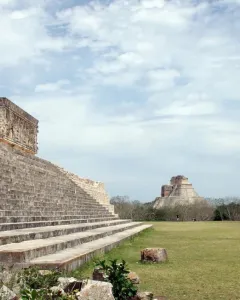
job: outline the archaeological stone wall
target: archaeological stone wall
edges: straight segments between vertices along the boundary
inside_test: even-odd
[[[53,204],[56,199],[57,203],[66,200],[66,204],[72,206],[68,202],[71,198],[76,206],[82,203],[75,203],[75,200],[86,198],[101,205],[109,213],[114,214],[114,208],[111,204],[103,183],[87,179],[82,178],[63,169],[45,160],[40,159],[33,155],[37,153],[37,143],[38,121],[6,98],[0,98],[0,164],[2,175],[1,184],[4,188],[9,187],[14,198],[23,193],[26,193],[25,201],[30,198],[37,199],[42,197],[49,202],[50,196]],[[16,172],[21,180],[21,185],[17,178]],[[15,190],[18,195],[13,195]],[[69,198],[69,192],[73,197]],[[33,202],[29,201],[30,206]]]
[[[99,202],[62,172],[53,164],[43,159],[13,147],[7,144],[0,143],[0,165],[1,169],[0,176],[0,210],[10,210],[13,215],[17,215],[22,211],[30,215],[38,212],[39,217],[42,214],[52,214],[61,212],[67,215],[73,215],[80,212],[90,214],[91,210],[96,215],[107,215],[112,216],[113,214],[110,210],[103,206]]]
[[[6,98],[0,98],[0,140],[11,145],[22,149],[28,152],[35,154],[37,153],[37,141],[38,125],[38,121],[19,107]]]
[[[70,172],[69,172],[62,168],[58,167],[61,172],[65,174],[71,180],[80,187],[87,193],[92,197],[99,203],[107,208],[110,212],[114,213],[114,206],[110,204],[110,200],[108,195],[105,189],[104,183],[88,179],[82,178]]]

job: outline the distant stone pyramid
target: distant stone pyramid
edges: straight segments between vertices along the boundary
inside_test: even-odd
[[[154,202],[153,207],[156,208],[160,208],[166,206],[186,205],[198,203],[206,203],[206,201],[201,197],[197,194],[192,185],[185,176],[181,175],[179,175],[171,178],[170,183],[169,185],[163,185],[161,189],[161,197],[157,197]]]

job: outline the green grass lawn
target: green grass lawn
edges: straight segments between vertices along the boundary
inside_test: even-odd
[[[153,229],[148,230],[132,240],[127,241],[119,247],[113,250],[104,256],[105,259],[123,259],[127,261],[129,268],[140,276],[141,282],[139,288],[143,291],[147,290],[153,292],[157,296],[165,296],[170,300],[216,300],[220,299],[231,300],[240,300],[240,222],[172,222],[156,222]],[[169,262],[162,264],[154,264],[148,265],[139,263],[140,255],[140,250],[147,247],[162,247],[166,248],[169,256]],[[82,277],[91,277],[94,264],[93,261],[84,267],[75,271],[75,275]]]

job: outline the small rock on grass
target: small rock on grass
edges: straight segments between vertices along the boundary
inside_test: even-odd
[[[144,262],[152,262],[159,263],[164,262],[168,260],[168,257],[166,249],[162,248],[147,248],[141,251],[141,261]]]
[[[153,300],[153,293],[149,292],[145,291],[147,292],[139,292],[136,297],[136,300]]]
[[[134,272],[130,272],[127,277],[128,277],[129,280],[134,284],[139,284],[140,282],[139,276]]]

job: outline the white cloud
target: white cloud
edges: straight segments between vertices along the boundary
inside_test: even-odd
[[[55,92],[60,90],[71,83],[70,82],[69,80],[60,80],[54,83],[52,83],[38,84],[35,88],[35,92]]]
[[[202,175],[196,175],[203,193],[205,188],[208,194],[215,194],[202,178],[208,178],[208,182],[220,176],[231,182],[224,174],[228,172],[233,163],[229,156],[238,154],[240,149],[239,130],[240,88],[239,84],[240,70],[240,46],[237,39],[239,28],[240,13],[230,14],[230,10],[234,8],[238,1],[202,1],[198,3],[191,1],[136,0],[128,1],[117,0],[107,4],[97,1],[85,4],[76,1],[76,6],[64,7],[70,4],[59,1],[39,1],[37,7],[34,1],[24,0],[21,5],[16,1],[0,1],[0,68],[2,79],[1,90],[21,106],[40,118],[40,148],[42,153],[65,164],[83,176],[88,175],[94,178],[111,182],[113,193],[131,193],[142,199],[152,200],[154,192],[158,192],[160,184],[176,173],[184,173],[190,177],[200,170]],[[71,154],[62,154],[60,149],[77,153],[77,157],[74,161]],[[223,159],[216,160],[215,154]],[[147,179],[150,183],[144,188]]]
[[[5,2],[0,2],[0,10],[1,14],[0,23],[0,66],[7,67],[11,65],[15,65],[38,58],[45,56],[47,51],[60,51],[69,45],[68,40],[60,37],[52,37],[47,30],[46,26],[50,21],[50,17],[48,13],[44,8],[44,2],[40,1],[36,7],[35,7],[33,2],[29,1],[32,5],[26,3],[26,8],[13,8],[16,3],[13,1]]]
[[[177,70],[167,69],[165,70],[153,70],[149,71],[147,75],[149,83],[149,89],[153,91],[159,91],[171,88],[175,86],[175,78],[176,80],[179,76],[180,78],[180,74]]]

